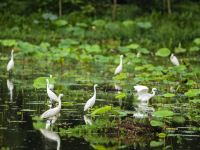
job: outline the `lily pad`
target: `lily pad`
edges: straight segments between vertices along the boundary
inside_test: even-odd
[[[150,124],[152,125],[150,126],[157,126],[161,127],[165,124],[163,122],[155,120],[151,120]]]
[[[104,114],[112,109],[112,107],[110,106],[105,106],[94,110],[91,114],[92,116]]]
[[[190,89],[185,93],[184,94],[185,96],[190,97],[195,97],[199,95],[200,93],[200,89]]]
[[[167,93],[162,96],[170,98],[168,97],[174,97],[176,95],[172,93]]]
[[[157,56],[164,57],[168,57],[170,54],[170,50],[167,48],[162,48],[158,50],[155,55]]]
[[[168,110],[159,110],[154,112],[153,111],[153,116],[158,117],[167,117],[175,115],[174,114],[172,111]]]

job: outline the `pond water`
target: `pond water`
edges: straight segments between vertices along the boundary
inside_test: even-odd
[[[143,135],[136,138],[132,138],[124,136],[107,135],[100,135],[96,133],[89,133],[78,135],[70,134],[64,134],[60,133],[60,128],[65,128],[74,127],[78,125],[84,125],[86,120],[90,123],[95,119],[84,115],[88,114],[82,110],[86,101],[90,98],[93,93],[93,84],[97,83],[97,100],[95,104],[98,107],[106,105],[119,106],[124,110],[130,111],[135,111],[138,106],[133,90],[134,83],[131,79],[135,75],[129,74],[128,76],[130,80],[123,81],[116,83],[123,88],[123,93],[126,93],[126,97],[121,99],[116,99],[116,84],[113,80],[113,70],[109,68],[115,68],[115,64],[106,65],[106,63],[101,64],[97,62],[95,63],[87,63],[83,65],[80,63],[68,62],[63,65],[58,64],[45,60],[41,60],[37,65],[37,59],[33,60],[15,60],[15,70],[10,76],[4,71],[8,60],[2,60],[1,63],[0,88],[0,145],[1,149],[36,149],[40,150],[45,149],[68,149],[72,150],[79,149],[100,149],[98,150],[110,149],[177,149],[175,150],[190,149],[195,150],[200,149],[200,136],[198,132],[190,132],[185,129],[180,133],[169,133],[167,137],[161,140],[156,136]],[[40,115],[49,108],[47,105],[48,99],[45,88],[41,89],[35,89],[33,86],[33,81],[38,77],[48,77],[50,73],[57,77],[55,87],[55,92],[64,94],[62,101],[63,105],[60,115],[57,119],[52,129],[45,129],[45,126],[38,128],[37,121],[33,119]],[[150,82],[146,85],[158,87],[159,91],[156,97],[160,97],[169,87],[168,83],[166,85],[153,82]],[[174,99],[167,102],[164,100],[163,105],[172,103],[177,104]],[[152,146],[152,142],[164,143],[157,147]],[[186,99],[180,96],[176,97],[177,101],[183,101]],[[148,108],[156,107],[152,102]],[[44,121],[39,121],[45,124],[45,119]],[[183,126],[189,126],[188,124]]]

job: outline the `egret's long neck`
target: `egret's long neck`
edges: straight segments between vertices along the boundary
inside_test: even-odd
[[[120,59],[120,64],[122,67],[122,56]]]
[[[49,80],[45,81],[47,82],[47,89],[49,89]]]
[[[11,58],[13,61],[13,52],[11,52]]]
[[[152,91],[152,94],[150,95],[155,96],[155,91]]]
[[[96,98],[96,87],[94,85],[94,95]]]
[[[59,102],[58,107],[61,108],[61,96],[59,94],[58,100],[58,104]]]

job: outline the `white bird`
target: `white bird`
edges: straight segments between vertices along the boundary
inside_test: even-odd
[[[49,89],[52,90],[54,89],[54,84],[53,83],[49,83]],[[50,75],[50,79],[52,79],[52,75]]]
[[[95,84],[94,87],[94,93],[92,97],[87,101],[84,107],[84,111],[88,110],[89,108],[93,107],[94,103],[95,105],[96,95],[96,90],[97,84]]]
[[[139,112],[137,112],[133,114],[133,117],[136,118],[141,119],[149,117],[147,115],[147,114]]]
[[[58,98],[56,94],[49,89],[49,81],[50,80],[46,79],[47,87],[47,94],[50,99],[51,102],[54,101],[58,102]]]
[[[116,69],[115,70],[115,74],[114,72],[115,75],[121,73],[122,71],[122,63],[123,55],[120,55],[120,63]]]
[[[51,108],[45,112],[41,115],[41,118],[44,119],[48,118],[49,119],[53,119],[53,117],[59,114],[61,109],[61,97],[63,97],[63,94],[59,94],[58,101],[58,106],[54,108]]]
[[[176,66],[179,66],[180,65],[178,60],[176,56],[172,53],[170,57],[170,61]]]
[[[45,129],[49,129],[49,127],[55,123],[60,115],[60,113],[56,115],[47,120],[46,123]]]
[[[152,89],[152,94],[148,93],[144,93],[139,95],[138,98],[140,100],[143,102],[148,102],[154,95],[155,97],[155,92],[158,90],[155,88]]]
[[[146,86],[140,85],[136,85],[135,87],[134,85],[134,89],[138,92],[137,93],[138,96],[144,94],[148,92],[149,88]]]
[[[57,150],[60,150],[60,138],[58,134],[52,131],[51,131],[44,129],[40,129],[40,131],[44,137],[50,140],[58,142],[57,143]]]
[[[13,56],[14,50],[12,50],[11,53],[11,58],[7,65],[7,71],[9,71],[14,68],[14,54]]]

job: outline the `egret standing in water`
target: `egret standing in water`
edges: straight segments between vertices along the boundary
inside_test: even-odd
[[[41,115],[41,118],[46,119],[51,119],[55,116],[59,114],[61,109],[61,97],[63,97],[63,94],[59,94],[58,101],[58,106],[54,108],[51,108],[45,112]]]
[[[176,66],[179,66],[180,65],[178,60],[176,56],[172,53],[170,57],[170,61]]]
[[[53,83],[49,83],[49,89],[52,90],[54,89],[54,84]],[[50,75],[50,79],[52,79],[52,75]]]
[[[14,51],[12,48],[11,54],[11,58],[7,65],[7,70],[8,72],[12,70],[14,67],[14,53],[13,55]]]
[[[87,101],[84,107],[84,111],[89,110],[89,108],[93,107],[94,103],[95,105],[96,95],[96,90],[97,84],[95,84],[94,87],[94,93],[92,97]]]
[[[58,103],[58,98],[56,94],[50,90],[49,85],[49,81],[50,80],[46,79],[47,87],[46,86],[47,90],[48,97],[50,98],[51,104],[52,102],[53,101],[57,101]]]
[[[115,70],[115,74],[114,72],[115,75],[121,73],[122,71],[122,63],[123,55],[120,55],[120,63],[116,69]]]
[[[146,86],[140,85],[136,85],[135,87],[134,85],[134,89],[138,92],[137,93],[138,96],[144,94],[148,92],[149,88]]]
[[[139,95],[138,99],[142,101],[143,102],[147,102],[153,97],[154,97],[157,90],[158,89],[154,88],[152,90],[152,94],[150,93],[144,93]]]

